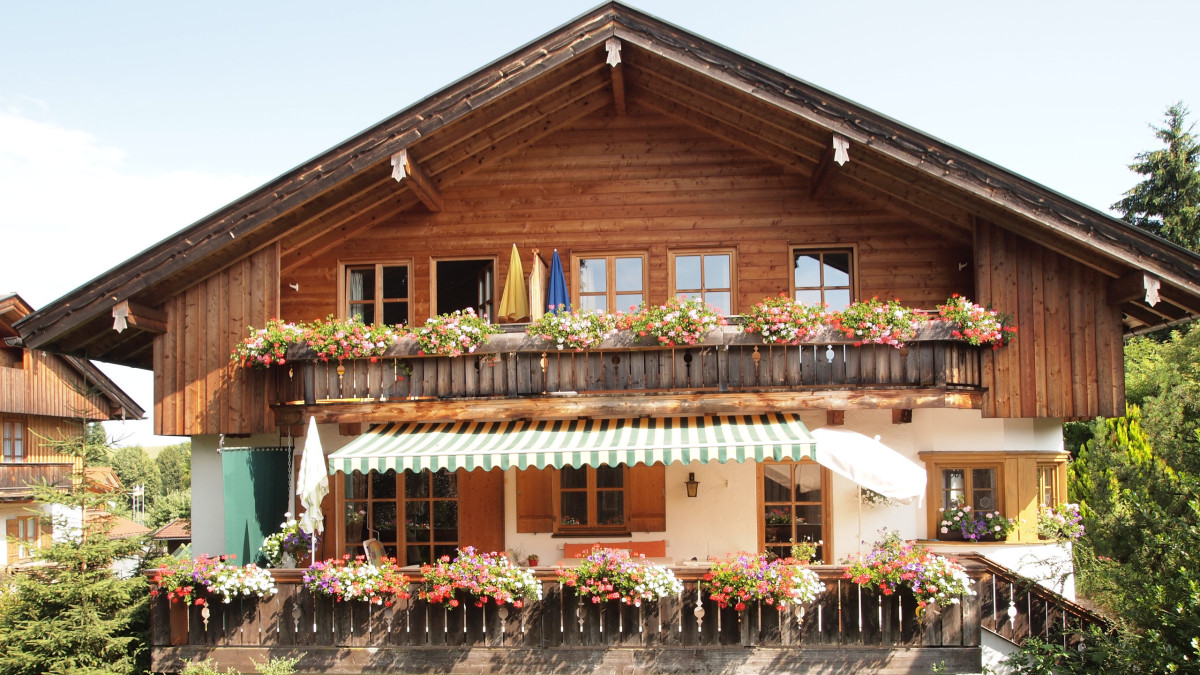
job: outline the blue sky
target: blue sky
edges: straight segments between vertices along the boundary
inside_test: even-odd
[[[8,250],[22,251],[0,265],[0,292],[15,291],[39,307],[264,182],[595,6],[596,2],[563,0],[516,3],[480,2],[204,2],[11,2],[0,5],[0,224]],[[1011,1],[1006,3],[859,1],[727,2],[644,0],[633,6],[924,131],[1090,205],[1104,209],[1138,180],[1126,167],[1137,152],[1157,147],[1151,128],[1171,103],[1181,100],[1200,111],[1200,79],[1195,73],[1200,2]],[[114,370],[121,385],[150,410],[150,377]],[[144,441],[144,426],[126,425],[132,441]]]

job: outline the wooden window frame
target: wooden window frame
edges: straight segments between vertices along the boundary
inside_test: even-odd
[[[1066,493],[1066,462],[1041,462],[1037,463],[1038,496],[1039,506],[1055,507],[1066,501],[1064,497]],[[1052,496],[1050,503],[1046,504],[1043,498],[1046,487],[1050,489]],[[1044,483],[1047,471],[1050,472],[1050,482],[1048,486]]]
[[[491,261],[493,273],[492,286],[492,296],[489,300],[492,310],[490,320],[496,323],[497,317],[493,315],[495,310],[499,305],[499,295],[503,286],[503,280],[498,278],[499,266],[499,256],[482,254],[479,255],[429,256],[429,283],[430,293],[428,307],[428,319],[437,316],[437,266],[440,262],[471,261]],[[410,319],[410,323],[418,325],[415,320]]]
[[[606,290],[605,290],[607,313],[612,314],[618,311],[627,311],[629,307],[617,307],[616,270],[615,259],[620,258],[642,258],[642,289],[641,294],[644,302],[648,300],[649,292],[649,258],[648,251],[637,249],[631,250],[611,250],[572,252],[570,257],[571,273],[570,291],[573,308],[580,308],[582,293],[581,286],[580,261],[587,259],[595,259],[602,258],[606,260]],[[588,293],[588,295],[599,295],[599,293]]]
[[[850,253],[850,278],[849,282],[850,302],[856,302],[860,296],[858,288],[859,273],[858,266],[859,258],[857,244],[835,244],[823,245],[801,244],[788,244],[788,281],[790,297],[795,299],[797,290],[812,290],[820,288],[822,303],[828,304],[825,300],[826,290],[822,273],[822,285],[818,287],[797,287],[795,281],[795,258],[797,254],[803,254]],[[832,289],[841,289],[843,286],[833,286]]]
[[[27,516],[16,516],[7,520],[6,525],[6,535],[9,539],[7,550],[10,563],[31,558],[33,552],[42,548],[43,538],[49,532],[43,528],[43,519],[35,514]]]
[[[736,247],[702,247],[700,248],[681,248],[668,250],[668,280],[670,292],[668,297],[676,297],[684,292],[691,293],[699,291],[701,298],[707,302],[706,296],[707,292],[728,292],[730,296],[730,305],[728,315],[738,315],[738,263]],[[694,256],[701,255],[701,288],[680,290],[677,285],[675,259],[680,256]],[[719,287],[709,288],[705,285],[703,256],[729,255],[729,288]]]
[[[335,523],[336,555],[340,556],[347,553],[353,556],[362,554],[360,542],[348,543],[346,539],[347,529],[345,522],[346,507],[347,503],[367,503],[371,504],[391,502],[395,504],[397,537],[395,542],[397,558],[405,564],[417,564],[406,560],[409,546],[406,509],[409,499],[406,494],[407,471],[396,471],[393,478],[396,482],[396,495],[391,498],[378,499],[369,495],[364,498],[346,499],[345,483],[349,475],[344,474],[334,481],[335,513],[338,514]],[[456,502],[458,540],[454,542],[444,542],[434,541],[413,543],[412,546],[453,546],[457,547],[462,540],[462,495],[461,490],[462,474],[458,471],[453,471],[456,478],[456,498],[436,498],[432,496],[432,485],[429,497],[412,498],[412,501],[423,501],[431,505],[436,501],[452,501]],[[371,511],[368,511],[366,528],[364,534],[365,539],[371,538]],[[369,490],[372,484],[367,473]],[[430,517],[431,530],[433,514],[431,510]]]
[[[560,537],[625,536],[632,534],[631,520],[630,467],[622,462],[622,486],[619,490],[622,494],[622,523],[618,525],[563,525],[561,499],[563,490],[561,481],[562,473],[561,469],[554,469],[552,481],[553,489],[552,501],[554,522],[553,529],[554,536]],[[596,487],[596,467],[590,466],[579,467],[587,470],[587,500],[589,517],[595,521],[598,500],[597,493],[602,490]],[[603,491],[618,491],[614,488],[607,488]]]
[[[348,274],[352,268],[361,268],[374,265],[376,282],[374,305],[376,324],[382,321],[384,300],[382,291],[383,281],[382,268],[387,267],[406,267],[408,271],[408,297],[403,299],[408,305],[408,325],[414,324],[413,310],[414,306],[413,292],[414,288],[414,264],[411,258],[381,260],[377,258],[368,259],[339,259],[337,283],[338,315],[341,319],[348,319],[350,315],[350,306],[348,282]],[[393,303],[401,299],[392,299]]]
[[[7,463],[24,463],[29,461],[29,431],[26,418],[22,416],[1,416],[0,421],[0,462]],[[14,451],[10,457],[5,451],[10,440],[17,437],[16,431],[20,431],[21,453],[18,457]]]
[[[832,475],[829,469],[809,459],[765,462],[756,463],[756,494],[757,550],[762,551],[766,550],[766,525],[764,515],[767,504],[765,497],[765,469],[767,465],[784,465],[791,466],[808,463],[817,464],[821,471],[822,545],[823,557],[818,564],[833,564],[834,540],[832,522]],[[798,502],[792,501],[793,506]]]
[[[939,539],[941,508],[943,508],[941,473],[943,469],[970,468],[997,468],[997,507],[1003,516],[1017,520],[1017,526],[1006,541],[1013,542],[1037,542],[1037,511],[1039,507],[1038,472],[1040,467],[1050,465],[1056,468],[1056,489],[1065,490],[1066,470],[1069,454],[1063,451],[929,451],[919,453],[919,457],[925,464],[928,475],[926,501],[928,535],[930,539]]]

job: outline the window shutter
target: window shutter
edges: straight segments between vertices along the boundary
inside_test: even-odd
[[[665,465],[659,463],[652,465],[639,464],[629,467],[628,475],[629,481],[627,492],[630,514],[630,527],[631,531],[657,532],[666,530],[665,507]]]
[[[554,527],[553,486],[555,470],[550,468],[532,469],[517,472],[516,483],[516,507],[517,511],[516,532],[523,533],[552,532]]]
[[[11,518],[6,521],[7,560],[9,564],[18,560],[20,543],[17,540],[19,533],[18,526],[19,518]]]
[[[505,547],[504,534],[504,472],[499,468],[488,471],[480,469],[472,471],[458,470],[457,475],[459,500],[458,509],[459,546],[473,546],[481,552],[503,551]]]

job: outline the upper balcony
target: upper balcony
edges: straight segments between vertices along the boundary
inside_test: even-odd
[[[71,487],[73,468],[72,463],[14,462],[0,463],[0,500],[29,498],[34,493],[31,486],[45,483],[64,490]]]
[[[556,416],[612,416],[759,413],[788,408],[856,409],[863,408],[978,407],[983,390],[981,349],[951,337],[948,323],[932,321],[923,324],[916,338],[902,348],[874,344],[858,345],[831,327],[797,345],[764,344],[758,335],[745,333],[735,326],[724,326],[710,333],[699,345],[669,348],[639,344],[629,331],[620,331],[595,349],[582,352],[555,350],[544,340],[524,334],[524,325],[508,325],[504,334],[493,336],[473,354],[457,357],[433,357],[420,354],[414,339],[401,338],[382,356],[371,359],[320,362],[310,350],[294,348],[288,354],[289,365],[275,369],[275,413],[279,424],[297,424],[303,411],[326,423],[391,421],[401,410],[407,419],[441,420],[545,416],[551,408]]]

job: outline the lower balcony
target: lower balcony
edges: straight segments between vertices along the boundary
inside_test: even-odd
[[[69,463],[17,462],[0,462],[0,500],[9,499],[26,499],[32,497],[33,491],[31,486],[45,484],[64,490],[71,487],[74,465]]]
[[[272,657],[299,658],[297,673],[581,673],[604,672],[641,673],[871,673],[950,672],[980,672],[980,595],[965,597],[960,604],[932,608],[919,617],[911,594],[884,596],[843,580],[841,567],[815,567],[827,589],[810,604],[786,611],[754,606],[742,612],[721,608],[699,592],[704,568],[686,567],[674,569],[686,589],[681,597],[635,607],[584,602],[558,584],[552,569],[538,570],[544,597],[519,609],[465,601],[451,610],[413,598],[388,607],[318,598],[303,587],[299,570],[276,571],[279,593],[268,599],[214,603],[209,609],[170,604],[160,596],[152,606],[152,670],[177,673],[187,661],[212,658],[221,671],[230,666],[246,671]]]

